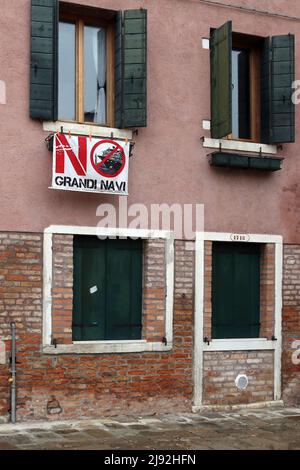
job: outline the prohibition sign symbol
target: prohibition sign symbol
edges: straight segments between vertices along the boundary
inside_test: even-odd
[[[112,140],[101,140],[94,145],[91,151],[91,163],[95,171],[101,175],[107,178],[113,178],[119,175],[123,170],[125,166],[126,160],[124,149],[116,142]],[[104,144],[111,144],[108,146]]]

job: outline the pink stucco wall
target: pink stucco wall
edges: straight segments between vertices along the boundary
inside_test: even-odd
[[[72,0],[72,2],[107,8],[120,9],[144,7],[148,9],[148,127],[139,131],[133,158],[130,162],[130,195],[127,203],[205,203],[205,229],[211,231],[283,234],[286,243],[300,243],[300,185],[299,181],[300,161],[298,142],[299,131],[296,144],[284,145],[281,154],[286,158],[283,171],[273,174],[250,173],[240,170],[218,170],[210,167],[207,160],[208,149],[202,149],[201,137],[210,133],[202,130],[202,119],[210,119],[209,86],[209,51],[202,49],[201,38],[209,36],[210,27],[216,27],[232,18],[234,31],[263,36],[290,33],[296,34],[296,77],[300,79],[300,2],[287,0],[265,1],[227,0],[222,2],[298,17],[298,20],[246,12],[237,9],[208,5],[196,0]],[[96,208],[101,203],[117,201],[117,196],[100,195],[50,190],[51,172],[51,156],[44,144],[45,135],[40,122],[29,119],[29,68],[30,0],[1,0],[0,57],[0,80],[6,81],[7,105],[0,105],[0,230],[27,231],[41,231],[50,224],[96,225]],[[296,109],[297,132],[300,130],[299,113]]]

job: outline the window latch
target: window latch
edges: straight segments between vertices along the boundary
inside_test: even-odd
[[[271,339],[273,341],[277,341],[277,339],[274,334]]]
[[[162,343],[166,346],[167,346],[167,338],[164,336],[162,339]]]
[[[208,337],[205,337],[204,339],[204,343],[205,343],[209,346],[211,341]]]

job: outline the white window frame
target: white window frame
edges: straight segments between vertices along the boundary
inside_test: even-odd
[[[155,351],[162,352],[171,350],[173,346],[173,306],[174,284],[174,233],[171,231],[97,227],[52,225],[45,229],[43,241],[44,245],[43,254],[43,353],[48,354],[75,354],[128,353],[150,351]],[[52,326],[52,271],[53,261],[52,246],[54,234],[77,235],[81,235],[121,237],[128,237],[147,240],[164,239],[165,243],[166,290],[165,319],[165,333],[166,343],[160,342],[149,342],[145,340],[85,341],[81,342],[75,341],[71,344],[57,344],[56,347],[51,344]]]
[[[265,144],[259,143],[242,141],[238,140],[230,139],[216,139],[205,137],[203,139],[203,147],[206,148],[217,149],[238,151],[250,153],[260,154],[261,153],[273,155],[277,155],[278,151],[276,145]]]
[[[206,148],[218,149],[227,150],[240,151],[254,153],[260,153],[260,152],[273,155],[277,155],[278,150],[277,145],[273,145],[260,143],[241,141],[242,140],[226,139],[215,139],[208,137],[203,137],[203,147]],[[209,51],[210,49],[210,38],[202,38],[202,48]],[[209,124],[202,125],[204,130],[210,130],[211,126],[209,120],[204,121]]]
[[[63,132],[67,134],[89,136],[107,138],[128,140],[132,140],[133,136],[133,132],[130,130],[113,128],[97,125],[82,124],[69,122],[65,121],[43,121],[43,130],[47,132],[55,133],[59,133],[63,128]]]
[[[193,402],[195,411],[202,406],[203,398],[203,360],[204,352],[211,351],[250,351],[255,350],[259,351],[274,350],[274,401],[279,401],[281,398],[281,365],[282,343],[282,281],[283,259],[283,240],[282,236],[276,235],[252,234],[242,234],[207,232],[196,232],[195,264],[195,314],[194,337],[194,362],[193,366],[194,378],[194,395]],[[237,240],[244,243],[275,244],[275,283],[274,334],[277,341],[272,341],[264,338],[211,340],[209,345],[204,343],[203,332],[204,310],[204,241],[233,242]]]

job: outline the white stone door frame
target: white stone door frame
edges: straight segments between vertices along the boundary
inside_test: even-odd
[[[214,232],[196,232],[195,255],[195,314],[194,337],[193,377],[194,385],[193,410],[196,411],[203,406],[203,356],[208,347],[203,341],[204,301],[204,245],[205,241],[235,242],[236,241],[247,243],[275,244],[275,319],[274,334],[278,341],[272,341],[262,338],[254,339],[212,340],[209,347],[209,351],[221,351],[274,350],[274,401],[279,401],[281,398],[281,365],[282,343],[282,281],[283,259],[283,240],[281,236],[275,235],[243,234],[222,233]]]

